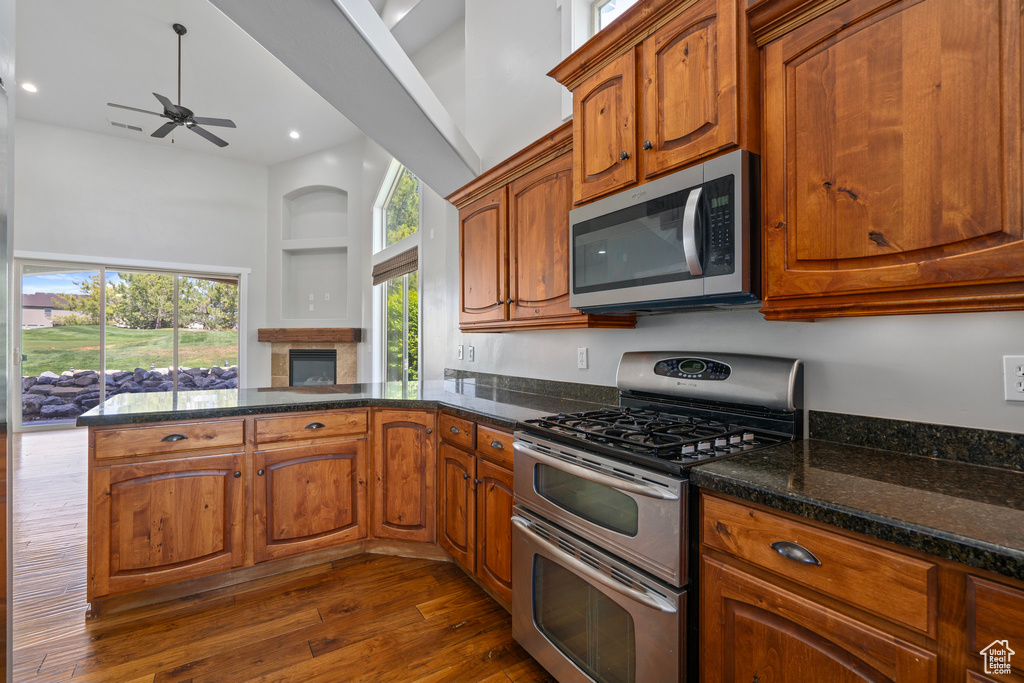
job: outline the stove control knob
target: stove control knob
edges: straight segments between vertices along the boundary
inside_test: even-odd
[[[697,444],[698,451],[706,452],[711,450],[712,446],[711,442],[707,441],[702,441]]]
[[[740,444],[742,439],[740,435],[736,434],[732,435],[731,435],[729,439],[729,443],[732,445]]]
[[[754,434],[750,432],[747,432],[743,434],[742,439],[745,442],[752,442],[756,439]]]

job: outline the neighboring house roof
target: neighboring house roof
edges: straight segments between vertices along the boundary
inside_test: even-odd
[[[71,310],[68,302],[69,298],[80,298],[82,295],[51,293],[22,294],[22,308],[49,308],[59,310]]]

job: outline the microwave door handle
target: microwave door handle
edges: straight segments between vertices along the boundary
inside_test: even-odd
[[[589,481],[607,486],[622,491],[633,493],[647,497],[668,500],[678,500],[678,496],[674,492],[621,479],[582,467],[532,449],[519,442],[514,442],[514,450],[524,453],[542,463]]]
[[[698,187],[690,193],[685,206],[683,222],[683,250],[689,272],[693,277],[699,277],[703,275],[699,257],[699,253],[696,239],[697,221],[697,212],[703,187]]]
[[[677,612],[676,607],[662,596],[655,593],[641,591],[622,584],[567,553],[532,530],[530,521],[518,515],[513,515],[511,521],[530,541],[544,549],[575,572],[614,591],[648,607],[667,613],[672,614]]]

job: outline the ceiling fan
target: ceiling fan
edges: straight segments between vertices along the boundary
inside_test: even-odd
[[[178,126],[183,126],[220,147],[224,147],[229,144],[219,137],[199,126],[198,124],[234,128],[236,123],[228,119],[196,117],[191,110],[180,105],[181,93],[181,37],[188,31],[183,25],[175,23],[172,28],[178,36],[178,104],[172,103],[169,98],[156,93],[152,93],[163,107],[164,111],[160,113],[108,102],[108,106],[159,116],[170,120],[152,133],[152,137],[163,138]]]

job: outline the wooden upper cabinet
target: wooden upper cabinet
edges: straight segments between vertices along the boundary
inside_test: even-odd
[[[569,306],[569,212],[572,201],[572,159],[566,153],[512,182],[509,191],[509,277],[510,319],[517,320],[546,317],[582,315]]]
[[[368,530],[367,488],[366,483],[368,461],[366,439],[333,440],[315,445],[254,452],[254,555],[257,562],[291,556],[366,538]]]
[[[650,178],[738,143],[738,87],[737,13],[735,0],[702,0],[650,35],[641,45],[642,120],[641,155],[645,177]]]
[[[374,512],[373,533],[375,537],[410,541],[433,542],[435,538],[436,414],[431,411],[378,410],[373,417],[374,436],[373,441]]]
[[[764,50],[765,119],[763,169],[765,196],[765,315],[772,319],[900,313],[1024,308],[1024,241],[1021,205],[1021,17],[1018,3],[951,0],[850,0],[767,43]]]
[[[502,321],[507,318],[506,289],[507,274],[506,233],[506,189],[502,187],[495,190],[466,206],[460,210],[460,268],[461,278],[460,301],[460,324]]]
[[[589,200],[635,183],[637,179],[636,156],[636,83],[634,51],[630,50],[596,72],[573,91],[574,139],[573,155],[574,166],[577,170],[574,195],[577,203]]]
[[[178,582],[228,570],[244,564],[243,531],[245,527],[244,480],[243,476],[244,453],[220,455],[183,457],[156,461],[94,468],[92,475],[89,527],[89,600]]]

